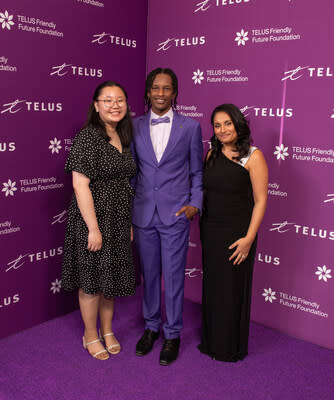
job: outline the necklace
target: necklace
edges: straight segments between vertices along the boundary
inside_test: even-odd
[[[238,152],[236,151],[230,150],[229,152],[228,150],[223,148],[222,151],[222,152],[225,156],[231,160],[233,160],[234,157],[238,156]]]

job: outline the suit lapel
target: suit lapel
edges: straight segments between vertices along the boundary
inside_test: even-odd
[[[150,112],[147,112],[143,117],[140,129],[141,137],[142,135],[144,147],[147,152],[147,153],[152,160],[157,164],[158,163],[154,152],[153,146],[150,135],[150,128],[149,124],[150,118]]]
[[[183,124],[182,126],[183,117],[181,116],[176,112],[174,112],[172,126],[169,139],[166,148],[160,161],[160,164],[171,154],[173,149],[182,136],[183,132]]]

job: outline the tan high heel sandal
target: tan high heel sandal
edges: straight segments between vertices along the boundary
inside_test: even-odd
[[[121,349],[121,347],[119,343],[118,343],[107,346],[106,344],[106,348],[109,353],[113,355],[115,355],[119,353]],[[105,339],[103,339],[107,336],[113,336],[115,337],[114,333],[112,332],[102,335],[100,330],[99,333],[100,340],[105,342]],[[117,349],[113,351],[112,350],[112,349]],[[117,340],[116,337],[115,339]]]
[[[104,349],[93,354],[88,351],[88,346],[95,343],[101,342],[100,338],[87,343],[84,336],[83,337],[83,346],[93,358],[95,358],[99,360],[105,360],[109,359],[109,355],[106,349]],[[105,356],[101,357],[99,357],[99,356],[104,353],[105,353]]]

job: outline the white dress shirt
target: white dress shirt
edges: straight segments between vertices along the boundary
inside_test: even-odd
[[[163,115],[156,115],[151,109],[150,120],[150,135],[154,151],[158,162],[160,162],[167,145],[170,135],[173,119],[174,112],[171,107],[168,112]],[[170,119],[170,123],[162,123],[155,125],[151,126],[151,120],[158,118],[166,117],[167,115]]]

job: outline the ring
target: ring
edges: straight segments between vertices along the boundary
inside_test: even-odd
[[[240,257],[244,259],[245,257],[245,255],[243,255]]]

